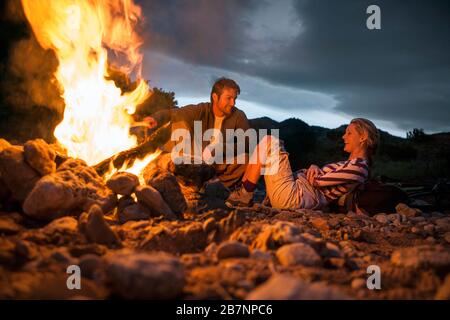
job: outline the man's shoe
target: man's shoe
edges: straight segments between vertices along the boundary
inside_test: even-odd
[[[248,207],[252,205],[253,203],[253,192],[250,192],[246,191],[244,187],[240,186],[230,193],[230,194],[225,203],[228,207]]]

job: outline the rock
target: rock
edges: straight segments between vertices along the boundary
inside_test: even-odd
[[[310,233],[306,232],[301,234],[301,242],[308,244],[316,250],[320,250],[324,243],[322,239]]]
[[[248,300],[339,300],[348,299],[348,297],[337,288],[327,286],[321,283],[314,283],[312,284],[301,281],[294,277],[280,274],[275,274],[267,281],[248,294],[246,298]]]
[[[15,250],[15,246],[14,242],[9,239],[5,237],[0,237],[0,265],[13,266],[14,266],[18,263],[16,263]]]
[[[207,233],[208,233],[214,230],[214,228],[215,230],[217,225],[215,219],[212,217],[210,217],[204,222],[202,226],[204,231]]]
[[[56,165],[55,161],[56,155],[55,151],[42,139],[37,139],[35,140],[31,140],[26,142],[24,146],[24,155],[26,162],[42,176],[56,172]]]
[[[263,229],[258,235],[255,239],[252,244],[252,248],[257,248],[263,250],[267,250],[274,249],[285,244],[300,242],[304,239],[301,237],[302,230],[294,224],[290,222],[281,221],[277,221],[274,225],[266,225]]]
[[[431,224],[427,225],[425,225],[423,229],[426,232],[430,234],[433,234],[434,230],[434,226]]]
[[[352,234],[352,239],[362,242],[373,243],[371,244],[377,243],[376,234],[373,232],[360,229],[356,229]]]
[[[183,213],[187,209],[187,204],[180,187],[175,176],[171,173],[167,171],[164,171],[157,167],[152,166],[148,166],[144,169],[143,174],[146,184],[151,186],[157,190],[158,190],[162,197],[172,210],[174,213],[179,214]]]
[[[276,255],[279,261],[285,267],[299,265],[310,266],[319,266],[321,263],[321,258],[312,247],[306,244],[302,243],[295,243],[282,246],[276,251]]]
[[[128,196],[122,196],[118,201],[117,210],[118,212],[122,211],[127,207],[133,205],[137,203],[133,198],[134,197]]]
[[[386,215],[386,214],[381,213],[383,214],[378,214],[374,216],[375,220],[382,224],[386,224],[388,223],[388,219]]]
[[[76,233],[78,229],[78,223],[76,219],[72,217],[64,217],[54,220],[45,226],[42,230],[45,234],[51,235],[57,233]]]
[[[139,178],[135,175],[131,173],[125,172],[116,172],[106,183],[107,187],[111,189],[114,193],[122,195],[131,195],[139,184]]]
[[[351,284],[351,288],[354,289],[362,289],[367,288],[367,284],[365,279],[361,278],[356,278],[352,280]]]
[[[129,221],[148,220],[151,216],[151,211],[145,206],[139,203],[136,203],[126,207],[122,210],[118,212],[118,217],[121,224],[125,223]]]
[[[329,229],[328,223],[326,219],[322,218],[318,217],[320,218],[314,218],[310,220],[311,224],[318,229],[322,231],[330,230]]]
[[[252,251],[250,257],[254,259],[265,260],[271,260],[272,257],[270,253],[265,251],[262,251],[258,249],[256,249]]]
[[[179,297],[182,292],[185,282],[185,277],[183,265],[175,257],[165,253],[139,253],[128,250],[123,250],[106,256],[107,268],[107,273],[114,292],[123,298],[132,299],[173,299]]]
[[[23,202],[31,191],[40,178],[39,174],[25,162],[23,151],[22,147],[11,146],[3,149],[0,153],[0,174],[5,185],[11,193],[13,198],[19,202]]]
[[[342,258],[332,257],[331,258],[327,258],[325,262],[325,266],[327,267],[336,268],[343,268],[346,264],[346,260]]]
[[[139,202],[147,206],[151,210],[156,213],[168,219],[175,219],[176,217],[172,210],[162,197],[160,193],[156,189],[151,186],[137,186],[135,193],[137,198]]]
[[[7,140],[0,138],[0,152],[1,152],[6,148],[11,147],[11,145]]]
[[[245,212],[238,210],[233,210],[228,216],[224,218],[219,221],[220,231],[221,229],[224,235],[230,234],[235,230],[241,226],[246,222],[246,217]]]
[[[21,226],[16,223],[13,219],[11,219],[6,216],[1,216],[0,219],[0,235],[8,235],[17,234],[22,228]]]
[[[215,176],[216,172],[213,166],[203,163],[201,164],[181,164],[175,165],[173,174],[176,176],[178,181],[185,186],[190,186],[194,192],[198,192],[203,187],[206,182]]]
[[[450,268],[450,249],[440,245],[423,245],[421,246],[404,248],[395,250],[391,256],[391,262],[396,266],[412,268],[417,269],[428,269],[426,268],[440,269],[444,270]]]
[[[445,218],[436,219],[434,223],[444,232],[449,232],[450,230],[450,219],[449,217],[445,217]]]
[[[427,243],[432,244],[436,243],[436,239],[435,241],[434,237],[430,236],[425,239]]]
[[[324,249],[324,255],[329,257],[342,258],[344,255],[344,253],[340,250],[338,246],[330,242],[327,242]]]
[[[225,200],[227,199],[230,193],[230,192],[224,185],[220,180],[217,179],[212,181],[208,181],[205,186],[204,196],[208,197],[219,198]]]
[[[49,271],[34,270],[26,272],[21,271],[10,275],[5,282],[0,285],[0,296],[4,297],[2,287],[10,288],[12,294],[9,298],[23,299],[28,300],[52,300],[75,299],[82,297],[90,299],[106,299],[108,296],[108,292],[105,288],[94,282],[86,278],[82,278],[80,290],[70,290],[67,286],[68,275],[65,271]]]
[[[436,300],[450,300],[450,274],[448,274],[445,279],[444,281],[437,291],[435,297]]]
[[[335,217],[328,220],[328,225],[332,228],[337,228],[340,224],[340,219]]]
[[[389,221],[389,222],[393,223],[395,222],[400,223],[401,221],[401,215],[397,213],[395,214],[391,214],[387,215],[387,217]]]
[[[395,208],[397,213],[402,214],[403,214],[408,217],[416,217],[420,215],[421,213],[421,211],[419,209],[411,208],[405,204],[403,203],[399,203]]]
[[[120,243],[119,237],[110,227],[106,222],[104,218],[103,213],[100,207],[94,204],[90,209],[88,214],[85,213],[80,216],[79,225],[80,230],[86,237],[90,241],[96,243],[107,245],[116,245]]]
[[[1,172],[0,175],[0,209],[2,205],[2,203],[4,203],[10,198],[11,194],[10,190],[8,188],[3,180],[2,181]]]
[[[292,243],[298,242],[302,240],[301,234],[302,232],[301,228],[290,222],[278,221],[272,226],[271,231],[273,241],[279,245],[287,244]]]
[[[217,258],[220,259],[233,258],[237,257],[244,258],[248,257],[250,253],[247,245],[244,244],[236,241],[228,241],[221,244],[220,244],[217,250]]]
[[[421,232],[421,230],[420,229],[416,227],[412,227],[411,229],[411,233],[418,234],[422,233]]]
[[[444,240],[448,243],[450,243],[450,232],[446,232],[448,233],[445,233],[443,239],[444,237]]]
[[[77,215],[84,211],[87,211],[94,204],[99,205],[105,213],[111,211],[115,206],[117,202],[117,197],[105,186],[101,177],[97,174],[93,168],[87,166],[84,161],[77,159],[69,159],[60,166],[55,173],[42,177],[36,184],[26,199],[23,205],[23,209],[26,214],[37,219],[45,219],[49,220],[64,215]]]
[[[96,280],[103,280],[104,274],[105,263],[102,258],[94,254],[87,254],[80,257],[79,262],[79,266],[81,270],[81,274],[85,277],[89,279]]]

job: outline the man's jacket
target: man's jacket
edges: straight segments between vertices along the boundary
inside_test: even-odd
[[[158,122],[158,126],[168,121],[172,121],[172,130],[180,128],[185,128],[190,131],[192,144],[194,140],[194,121],[201,121],[201,134],[205,134],[206,130],[214,128],[215,117],[213,112],[211,103],[201,103],[196,105],[187,105],[185,107],[159,111],[151,116]],[[241,129],[245,131],[250,128],[249,122],[244,112],[241,110],[235,107],[232,113],[223,120],[221,129],[224,145],[224,153],[225,151],[225,142],[229,143],[231,141],[226,141],[226,129]],[[206,141],[202,141],[202,150],[210,143]],[[177,142],[173,142],[166,147],[172,147]]]

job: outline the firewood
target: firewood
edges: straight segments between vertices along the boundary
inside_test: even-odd
[[[159,128],[148,137],[146,138],[144,142],[133,148],[128,150],[123,151],[111,157],[106,159],[95,165],[93,167],[97,172],[101,176],[105,174],[108,170],[110,166],[111,160],[114,168],[121,168],[125,161],[134,161],[136,158],[141,159],[147,155],[154,152],[166,142],[170,138],[171,130],[171,122],[168,122]]]

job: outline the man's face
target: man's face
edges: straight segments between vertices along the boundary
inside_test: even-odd
[[[213,96],[213,108],[215,115],[220,117],[227,116],[231,114],[235,105],[235,102],[237,97],[237,93],[235,89],[229,88],[224,88],[221,95],[219,97],[218,95],[214,93]]]

